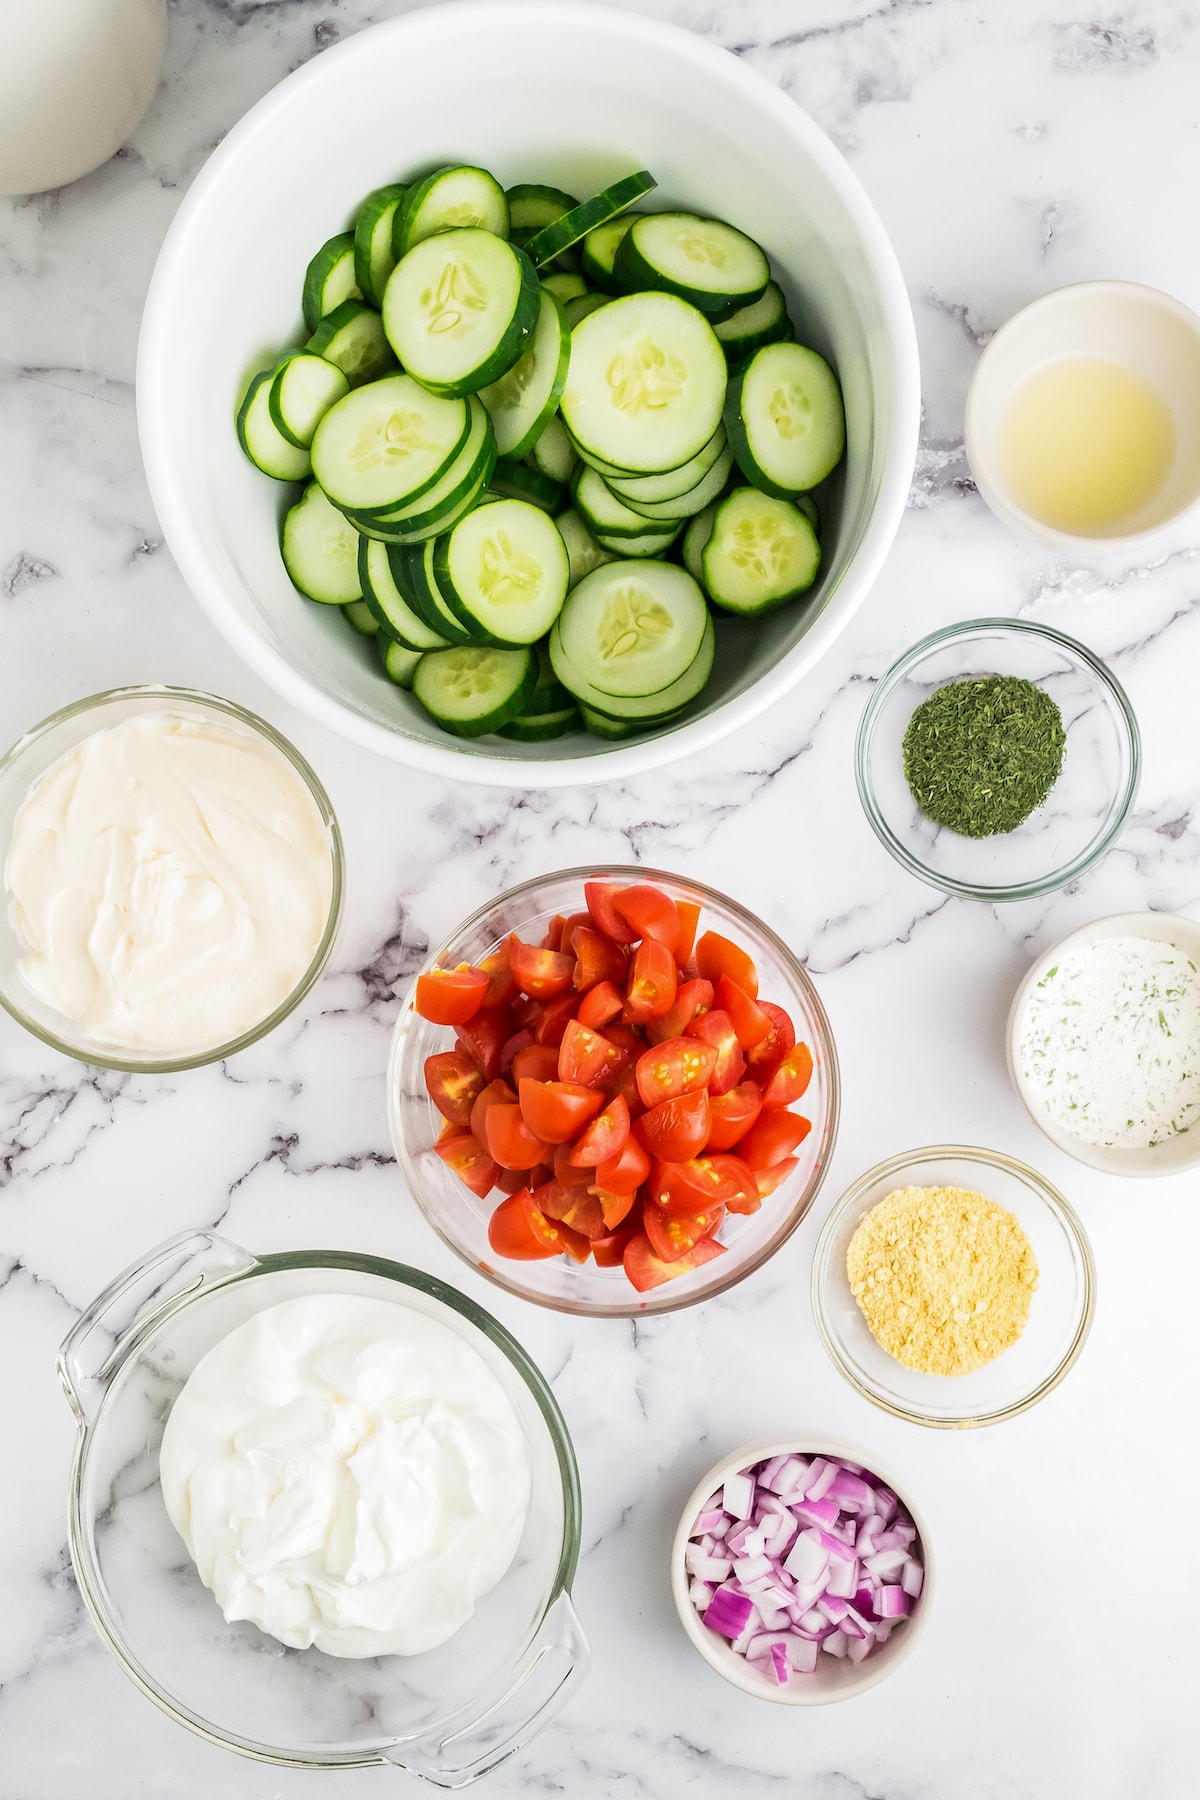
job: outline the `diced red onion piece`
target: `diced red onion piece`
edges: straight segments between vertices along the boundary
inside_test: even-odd
[[[849,1640],[841,1630],[833,1632],[821,1645],[819,1649],[837,1658],[846,1658]]]
[[[839,1625],[845,1617],[850,1603],[846,1599],[826,1593],[819,1598],[816,1603],[817,1608],[831,1624]]]
[[[801,1531],[783,1562],[783,1569],[799,1583],[807,1585],[824,1580],[830,1561],[829,1552],[811,1532]]]
[[[753,1511],[755,1494],[755,1485],[750,1475],[740,1473],[726,1478],[723,1490],[723,1508],[736,1519],[741,1520],[749,1519]]]
[[[705,1623],[707,1627],[732,1640],[741,1637],[755,1612],[754,1605],[749,1598],[732,1592],[728,1587],[722,1586],[713,1593],[705,1614]]]
[[[710,1585],[699,1579],[693,1579],[689,1586],[689,1597],[699,1613],[703,1614],[707,1608],[713,1596],[713,1589]]]
[[[910,1558],[902,1572],[900,1584],[902,1591],[912,1600],[919,1598],[923,1587],[924,1575],[923,1566],[918,1562]]]
[[[831,1560],[829,1567],[830,1571],[826,1584],[825,1591],[832,1596],[848,1599],[852,1598],[859,1585],[859,1565],[856,1559],[849,1561]]]
[[[911,1603],[907,1594],[897,1585],[884,1586],[878,1596],[875,1609],[881,1619],[893,1619],[905,1617],[909,1614]]]
[[[898,1575],[909,1559],[906,1550],[892,1550],[880,1551],[864,1559],[864,1567],[872,1574],[882,1578]]]
[[[818,1457],[811,1464],[805,1489],[805,1498],[810,1501],[821,1500],[837,1478],[838,1463]]]
[[[824,1498],[837,1501],[842,1510],[859,1516],[874,1509],[874,1489],[859,1476],[848,1472],[844,1466],[837,1473],[834,1480],[826,1491]]]
[[[713,1533],[725,1520],[724,1510],[718,1506],[702,1509],[688,1536],[695,1537]]]
[[[762,1465],[756,1478],[759,1486],[773,1491],[776,1479],[782,1469],[789,1462],[789,1457],[786,1453],[770,1459]]]
[[[871,1638],[856,1639],[850,1638],[847,1647],[847,1657],[851,1663],[858,1664],[864,1661],[874,1646]]]

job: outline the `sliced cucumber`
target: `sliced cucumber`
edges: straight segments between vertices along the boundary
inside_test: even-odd
[[[543,283],[536,324],[527,348],[512,367],[499,381],[480,390],[479,397],[492,417],[498,455],[518,459],[528,454],[555,413],[566,380],[571,344],[570,332],[560,301]]]
[[[368,638],[377,636],[381,630],[379,622],[372,613],[365,600],[357,600],[342,604],[342,610],[348,622],[356,633]]]
[[[620,560],[591,572],[569,594],[556,627],[564,659],[598,692],[621,698],[646,697],[670,686],[689,668],[700,650],[708,615],[704,594],[692,577],[679,567],[662,562]],[[555,674],[572,692],[576,692],[555,662]]]
[[[573,701],[568,706],[552,711],[535,715],[523,715],[511,720],[500,728],[500,735],[520,742],[535,742],[551,740],[566,735],[580,726],[580,710]]]
[[[629,292],[660,290],[675,294],[705,312],[722,318],[755,302],[764,292],[771,276],[768,261],[760,247],[749,237],[722,221],[685,212],[666,212],[639,217],[619,245],[614,262],[614,278]]]
[[[565,302],[564,311],[568,324],[572,332],[581,321],[608,303],[610,296],[602,293],[589,293]]]
[[[730,362],[742,361],[758,349],[768,344],[793,338],[794,333],[782,291],[772,280],[758,299],[729,316],[716,322],[714,328]]]
[[[671,546],[682,528],[682,521],[677,521],[666,531],[654,531],[638,537],[601,537],[597,540],[602,548],[619,558],[660,558]]]
[[[447,647],[451,640],[431,626],[412,605],[402,584],[407,582],[403,549],[364,536],[360,538],[358,553],[358,573],[365,605],[377,628],[408,648],[417,651]]]
[[[271,385],[268,404],[272,420],[281,434],[291,443],[301,448],[309,449],[319,421],[331,407],[348,392],[349,382],[343,371],[319,356],[301,350],[285,356],[277,367]]]
[[[533,644],[547,633],[562,609],[569,585],[569,563],[566,548],[553,520],[536,507],[519,500],[502,500],[472,512],[435,545],[433,568],[437,583],[449,606],[467,626],[496,643],[509,646]]]
[[[313,467],[322,486],[335,504],[362,513],[381,513],[413,505],[420,496],[431,495],[468,441],[473,417],[464,399],[432,395],[409,374],[397,374],[352,390],[326,413],[317,428],[312,445]]]
[[[508,202],[511,234],[515,237],[519,234],[525,239],[578,206],[579,200],[557,187],[531,183],[520,183],[506,190],[506,198]]]
[[[490,417],[476,395],[465,397],[467,431],[454,456],[431,485],[424,485],[413,497],[393,507],[369,513],[351,510],[351,517],[362,529],[373,523],[391,535],[415,542],[439,528],[449,529],[452,515],[457,515],[465,502],[474,502],[492,472],[495,459],[495,443]]]
[[[563,421],[579,445],[600,459],[634,473],[660,473],[677,467],[699,454],[720,424],[726,385],[726,362],[721,347],[706,319],[689,303],[667,293],[643,293],[612,300],[578,324],[572,332],[571,361],[561,403]]]
[[[621,500],[594,469],[584,464],[577,472],[573,485],[574,505],[585,525],[597,538],[641,537],[654,527],[648,527],[646,517]]]
[[[617,294],[624,291],[614,273],[614,262],[619,246],[640,215],[627,212],[593,229],[582,242],[581,253],[583,274],[592,285],[609,294]]]
[[[717,508],[714,502],[690,520],[684,535],[682,547],[682,556],[684,567],[702,586],[704,582],[702,554],[710,536]]]
[[[417,669],[425,653],[410,648],[394,640],[386,642],[383,651],[383,662],[386,674],[396,684],[406,689],[413,687]]]
[[[574,586],[594,569],[614,560],[613,554],[600,546],[587,529],[577,511],[568,509],[557,516],[555,521],[568,553],[570,587]]]
[[[727,436],[722,425],[699,454],[680,468],[661,475],[639,476],[612,476],[606,478],[614,493],[631,506],[639,506],[646,502],[657,504],[691,493],[719,460],[727,445]]]
[[[794,502],[810,521],[815,532],[820,533],[820,510],[817,502],[810,491],[798,494],[794,498]]]
[[[648,520],[665,524],[694,516],[718,498],[724,490],[734,463],[732,451],[727,445],[717,460],[693,489],[666,502],[637,501],[629,503]]]
[[[746,616],[767,612],[804,592],[814,582],[820,563],[820,548],[810,520],[790,501],[766,495],[751,487],[734,490],[717,508],[710,536],[702,552],[703,582],[713,602],[725,610]]]
[[[584,727],[591,733],[604,739],[617,740],[632,736],[648,727],[635,721],[610,719],[593,709],[581,704],[578,709]]]
[[[579,673],[563,654],[559,622],[551,631],[549,642],[550,657],[559,679],[580,703],[609,717],[649,723],[660,723],[677,713],[701,692],[711,675],[715,652],[715,629],[706,608],[704,633],[698,653],[692,664],[668,687],[652,695],[626,698],[615,697],[596,688]]]
[[[548,420],[533,446],[532,455],[534,464],[539,471],[550,479],[565,484],[570,480],[578,461],[576,453],[559,418],[555,415]]]
[[[338,509],[330,503],[317,482],[310,482],[299,502],[286,513],[281,534],[281,552],[285,568],[294,585],[310,599],[326,604],[346,605],[363,597],[358,571],[358,533]]]
[[[489,483],[492,493],[500,497],[525,501],[552,515],[561,510],[564,500],[564,484],[546,475],[537,467],[507,458],[498,458]]]
[[[394,219],[408,191],[404,185],[390,184],[370,193],[360,207],[354,230],[354,262],[356,282],[363,298],[377,308],[381,306],[384,288],[396,261],[393,245]]]
[[[395,367],[395,358],[386,338],[379,313],[360,300],[351,298],[344,301],[321,320],[305,348],[308,353],[322,357],[342,370],[352,388],[374,381]]]
[[[474,641],[473,635],[447,603],[437,583],[433,569],[434,541],[428,540],[419,545],[403,547],[400,551],[400,586],[413,608],[430,627],[454,645],[468,644]]]
[[[306,271],[302,297],[302,311],[306,327],[310,333],[315,331],[321,320],[347,299],[362,299],[356,276],[354,237],[352,233],[340,233],[327,241],[311,260]]]
[[[573,703],[572,698],[558,681],[554,672],[544,640],[535,646],[538,663],[537,683],[533,694],[526,707],[524,717],[530,717],[562,710]]]
[[[387,336],[403,367],[434,393],[462,395],[499,381],[524,354],[539,318],[541,293],[533,266],[523,252],[484,228],[447,229],[420,242],[400,260],[388,281],[384,299],[383,320]]]
[[[736,459],[747,480],[762,491],[783,499],[815,486],[836,467],[845,446],[845,423],[841,391],[831,368],[815,351],[791,342],[779,342],[759,349],[730,381],[724,421]]]
[[[529,253],[535,265],[541,267],[610,219],[623,212],[639,198],[657,186],[655,178],[645,169],[625,177],[544,227],[529,241]]]
[[[544,291],[551,293],[564,305],[569,300],[585,296],[590,292],[587,282],[579,275],[566,271],[540,276],[540,283]]]
[[[275,370],[264,370],[252,379],[236,417],[236,429],[242,448],[258,469],[275,479],[289,482],[305,479],[312,471],[309,451],[291,442],[283,436],[271,417],[269,401]]]
[[[440,726],[456,735],[472,738],[495,732],[522,713],[537,684],[537,661],[529,648],[511,649],[465,646],[429,653],[421,658],[413,684],[414,695]]]
[[[449,229],[479,228],[503,239],[508,237],[510,225],[508,200],[496,179],[483,169],[467,165],[452,165],[437,171],[410,188],[395,219],[394,236],[395,257],[398,262],[417,244]]]

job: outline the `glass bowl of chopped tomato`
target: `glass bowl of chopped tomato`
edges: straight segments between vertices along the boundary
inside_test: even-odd
[[[388,1069],[389,1120],[401,1173],[431,1225],[456,1254],[506,1290],[560,1311],[612,1317],[671,1311],[723,1292],[769,1260],[813,1205],[832,1154],[840,1111],[837,1056],[825,1009],[803,965],[778,935],[739,903],[698,882],[637,866],[569,869],[521,884],[479,908],[426,961],[395,1030]]]

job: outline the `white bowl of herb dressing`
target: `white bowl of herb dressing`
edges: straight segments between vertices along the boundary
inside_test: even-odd
[[[1055,1145],[1079,1161],[1110,1174],[1138,1177],[1173,1174],[1200,1164],[1200,923],[1176,913],[1142,912],[1111,915],[1068,934],[1035,962],[1014,996],[1007,1028],[1008,1065],[1016,1090],[1035,1124]]]

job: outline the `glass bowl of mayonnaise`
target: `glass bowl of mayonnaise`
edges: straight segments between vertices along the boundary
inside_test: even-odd
[[[0,761],[0,847],[4,892],[0,916],[0,1003],[26,1028],[52,1046],[89,1064],[137,1072],[177,1071],[217,1061],[263,1038],[295,1008],[326,967],[340,921],[344,879],[342,842],[330,801],[313,770],[291,744],[262,719],[227,700],[181,688],[138,685],[77,700],[26,732]]]
[[[70,1546],[77,1583],[97,1630],[126,1673],[166,1714],[211,1742],[269,1764],[313,1768],[391,1765],[450,1788],[464,1786],[521,1746],[548,1720],[586,1671],[590,1653],[569,1595],[581,1541],[577,1466],[565,1423],[544,1377],[507,1330],[465,1296],[426,1273],[376,1257],[315,1251],[257,1257],[205,1230],[171,1239],[117,1278],[81,1318],[60,1349],[58,1373],[79,1425],[70,1493]]]

